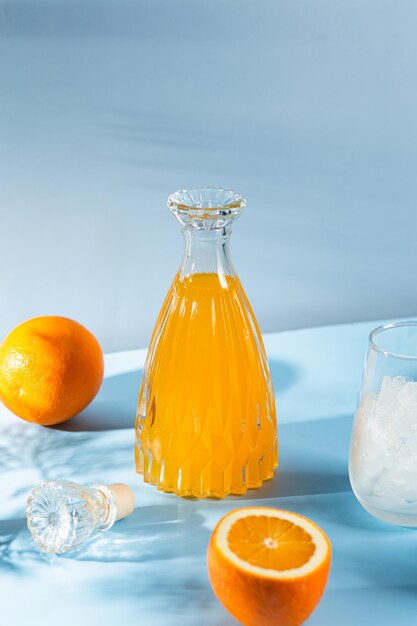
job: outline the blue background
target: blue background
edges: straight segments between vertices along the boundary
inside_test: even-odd
[[[55,313],[74,317],[95,332],[106,351],[146,345],[161,303],[180,258],[182,244],[178,228],[165,206],[167,195],[178,188],[203,184],[230,185],[248,197],[248,209],[235,227],[232,250],[236,266],[264,332],[362,319],[412,316],[417,310],[415,283],[417,211],[416,163],[417,139],[417,4],[411,1],[257,0],[202,1],[180,0],[127,1],[17,0],[0,2],[0,295],[0,336],[28,316]]]

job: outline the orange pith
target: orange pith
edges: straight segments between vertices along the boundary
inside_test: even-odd
[[[221,519],[212,534],[207,552],[209,577],[214,593],[227,610],[244,626],[298,626],[306,620],[319,602],[325,588],[330,568],[331,546],[326,534],[315,524],[301,515],[266,507],[249,507],[232,511]]]

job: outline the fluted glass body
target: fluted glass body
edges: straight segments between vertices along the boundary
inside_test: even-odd
[[[244,208],[244,199],[238,194],[227,190],[203,188],[175,194],[169,199],[169,206],[182,224],[185,241],[185,252],[182,265],[173,282],[161,310],[150,344],[139,394],[136,431],[136,465],[145,480],[162,490],[184,496],[209,497],[223,497],[229,494],[243,494],[247,489],[261,486],[263,480],[270,479],[277,464],[277,439],[274,395],[266,356],[261,336],[252,310],[231,262],[229,251],[231,224]]]
[[[349,474],[353,490],[360,503],[368,512],[385,521],[404,526],[417,526],[417,321],[384,325],[371,332],[360,395],[353,426],[349,462]]]

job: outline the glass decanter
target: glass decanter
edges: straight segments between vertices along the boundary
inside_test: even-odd
[[[232,222],[244,211],[245,198],[231,190],[208,187],[179,191],[169,197],[168,206],[181,224],[185,242],[183,261],[163,304],[150,344],[143,373],[138,402],[135,455],[137,471],[143,475],[145,482],[156,485],[160,490],[186,496],[223,498],[229,494],[242,495],[249,488],[257,488],[272,477],[277,464],[277,438],[274,394],[263,342],[253,312],[231,261],[229,247]]]

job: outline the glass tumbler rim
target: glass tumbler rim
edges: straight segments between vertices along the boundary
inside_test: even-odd
[[[375,338],[382,333],[398,328],[411,327],[417,327],[417,320],[401,320],[403,321],[392,322],[383,324],[373,329],[369,334],[368,339],[370,348],[382,354],[387,357],[391,357],[404,360],[417,361],[417,353],[412,355],[404,353],[387,350],[376,343]]]

